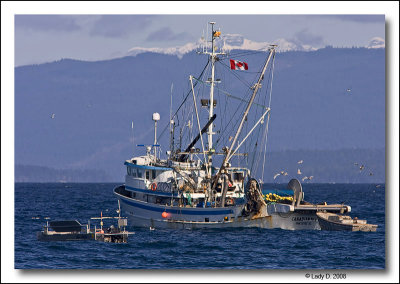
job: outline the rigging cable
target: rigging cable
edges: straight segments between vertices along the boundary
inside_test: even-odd
[[[262,129],[261,126],[258,130],[258,131],[257,135],[253,136],[250,145],[252,144],[254,140],[256,141],[254,145],[254,150],[252,159],[251,172],[253,171],[253,168],[258,168],[258,166],[261,156],[262,153],[261,150],[257,156],[257,149],[259,145],[258,144],[258,140],[260,136],[261,130]],[[272,73],[273,71],[273,67],[271,66],[268,78],[268,81],[266,85],[267,86],[266,91],[267,94],[268,92],[268,88],[270,84],[271,80]],[[260,145],[260,150],[264,142],[266,133],[264,130],[262,137]],[[271,102],[271,98],[269,101],[269,105]],[[267,96],[265,96],[265,101],[267,98]],[[274,61],[274,56],[273,58],[273,63]]]
[[[251,85],[234,72],[230,69],[230,67],[220,61],[218,61],[221,65],[228,69],[231,73],[232,74],[241,81],[244,85],[248,87],[248,91],[246,95],[244,96],[250,96],[251,94],[250,89],[251,91]],[[220,140],[223,136],[223,135],[228,128],[228,126],[232,121],[234,117],[232,116],[222,133],[220,133],[220,137],[217,139],[216,144],[217,145],[219,144]],[[244,106],[243,102],[247,102],[244,100],[239,104],[234,113],[238,113],[240,107],[244,107]],[[236,120],[236,123],[232,126],[233,128],[234,129],[239,122],[239,120]],[[233,97],[235,96],[229,95]],[[262,73],[260,72],[259,72],[257,73]]]
[[[186,101],[189,96],[191,93],[191,89],[190,89],[187,94],[180,106],[178,108],[174,115],[173,115],[171,119],[172,119],[176,116],[180,109]],[[163,135],[168,128],[170,122],[168,122],[168,123],[164,128],[160,135],[159,134],[158,140],[160,140]],[[206,65],[200,74],[199,78],[201,78],[203,75],[206,69],[209,65],[210,61],[208,60]],[[197,80],[194,85],[194,88],[197,84]]]
[[[250,89],[251,89],[252,86],[238,75],[234,72],[232,72],[231,67],[226,64],[220,61],[218,61],[221,65],[228,69],[234,76]]]
[[[244,51],[231,54],[233,53],[230,53],[229,56],[232,57],[241,57],[247,55],[251,55],[256,54],[263,53],[266,51],[263,49],[257,49],[259,50],[249,51]],[[221,60],[226,60],[227,58],[227,57],[223,59]]]
[[[265,142],[264,151],[264,155],[262,171],[262,176],[261,180],[263,181],[264,171],[265,162],[266,152],[268,137],[268,128],[270,117],[270,113],[268,113],[268,115],[266,127]],[[275,56],[275,52],[273,57],[272,64],[272,68],[271,83],[270,88],[269,105],[269,109],[271,105],[272,93],[272,89],[274,74],[274,68]]]

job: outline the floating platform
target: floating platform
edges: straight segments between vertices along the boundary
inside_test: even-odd
[[[47,223],[43,231],[37,232],[37,239],[40,241],[72,241],[93,240],[105,242],[120,243],[126,243],[128,239],[128,236],[134,234],[134,232],[128,232],[125,228],[127,225],[127,219],[122,217],[104,217],[102,216],[98,218],[90,218],[93,219],[101,219],[99,230],[97,227],[91,228],[89,223],[83,226],[78,220],[52,221]],[[114,218],[118,219],[118,227],[111,226],[107,228],[103,228],[103,219],[110,219]]]
[[[376,232],[378,225],[371,224],[367,224],[367,220],[360,220],[356,218],[352,219],[350,216],[340,215],[332,213],[326,212],[317,212],[318,221],[321,228],[321,230],[336,231],[353,231],[372,232]]]
[[[89,240],[94,240],[94,233],[87,230],[84,225],[80,224],[77,220],[69,221],[54,221],[48,222],[43,231],[37,233],[37,237],[39,241],[68,241]]]

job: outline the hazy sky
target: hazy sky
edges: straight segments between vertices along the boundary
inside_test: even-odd
[[[124,56],[131,47],[170,47],[182,45],[189,42],[197,41],[206,30],[208,21],[217,21],[216,27],[221,29],[222,33],[237,34],[242,34],[248,39],[261,42],[270,42],[280,38],[317,47],[331,45],[339,47],[366,46],[373,37],[385,38],[385,18],[384,14],[376,15],[208,15],[153,15],[147,14],[113,15],[21,15],[15,14],[15,66],[53,61],[63,58],[69,58],[85,60],[98,60]]]

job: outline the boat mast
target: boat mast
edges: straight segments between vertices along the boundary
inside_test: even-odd
[[[220,33],[219,31],[214,31],[215,22],[210,22],[211,28],[211,50],[203,53],[210,55],[211,67],[211,77],[209,81],[210,85],[210,89],[209,112],[209,121],[211,120],[214,114],[214,94],[215,74],[215,62],[218,60],[217,55],[222,55],[225,53],[219,53],[215,52],[214,42],[215,38],[219,37]],[[212,156],[213,152],[215,152],[213,148],[213,134],[215,134],[213,131],[214,125],[213,120],[208,128],[208,133],[207,131],[208,139],[208,156],[209,154],[208,164],[209,172],[206,174],[211,178]]]
[[[209,113],[209,118],[210,120],[213,115],[214,107],[214,86],[215,66],[215,58],[216,56],[214,52],[214,26],[215,22],[210,22],[212,28],[211,29],[212,40],[211,43],[211,56],[210,54],[211,60],[211,73],[210,92]],[[213,123],[211,123],[208,129],[208,151],[212,150],[213,142],[212,138],[213,134]]]

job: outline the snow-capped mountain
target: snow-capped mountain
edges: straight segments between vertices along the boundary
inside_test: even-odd
[[[182,46],[181,46],[162,48],[155,48],[134,47],[130,49],[129,48],[127,55],[130,56],[135,56],[138,54],[148,52],[160,53],[165,54],[176,55],[180,58],[185,54],[197,49],[200,45],[197,43],[188,43]]]
[[[371,39],[369,43],[366,47],[369,48],[385,48],[385,40],[383,38],[377,37],[375,37]]]
[[[319,49],[310,45],[302,44],[297,41],[293,41],[281,38],[275,40],[271,42],[258,42],[247,39],[242,35],[238,34],[225,34],[218,39],[215,43],[217,47],[220,51],[245,50],[251,50],[266,51],[272,44],[277,45],[276,52],[297,51],[314,51]],[[134,47],[128,50],[127,55],[130,56],[135,56],[140,53],[149,52],[174,55],[178,56],[180,59],[185,54],[195,50],[201,51],[205,44],[204,39],[200,39],[196,42],[192,42],[181,46],[162,48],[155,47],[151,48],[141,47]],[[385,48],[385,40],[379,37],[373,37],[365,48]]]
[[[277,45],[277,52],[288,51],[310,51],[318,49],[307,45],[295,44],[295,42],[286,40],[282,38],[275,40],[271,42],[258,42],[247,39],[245,39],[242,35],[238,34],[228,34],[222,37],[222,49],[227,50],[241,49],[244,50],[261,50],[266,51],[272,44]]]
[[[238,50],[254,50],[267,51],[271,44],[278,45],[277,51],[312,51],[318,49],[308,45],[295,44],[297,43],[290,41],[283,39],[278,39],[274,41],[270,42],[258,42],[247,39],[242,35],[238,34],[224,34],[220,39],[216,41],[216,45],[218,49],[225,51]],[[196,42],[188,43],[182,46],[171,47],[163,48],[156,48],[134,47],[128,50],[127,55],[134,56],[141,53],[148,52],[152,52],[166,54],[176,55],[181,58],[185,54],[190,52],[194,50],[200,50],[204,47],[205,43],[204,39],[200,39]]]

